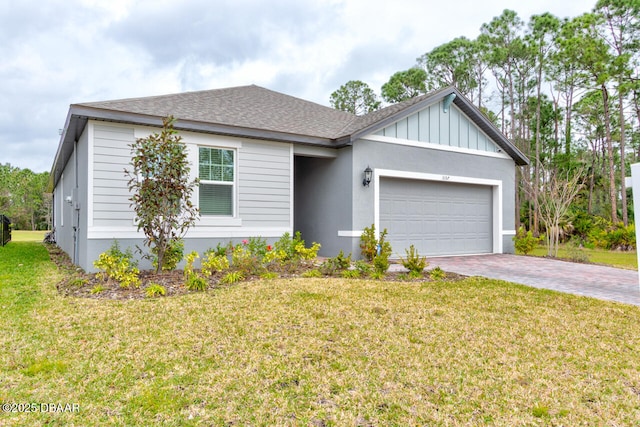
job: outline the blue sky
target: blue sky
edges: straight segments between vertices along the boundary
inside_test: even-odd
[[[41,172],[50,170],[70,104],[253,84],[327,105],[331,92],[350,80],[363,80],[377,92],[393,73],[414,66],[417,57],[458,36],[477,37],[481,25],[508,9],[515,10],[525,22],[534,14],[550,12],[559,17],[572,17],[593,9],[595,1],[519,0],[461,0],[446,2],[410,0],[381,1],[361,0],[277,0],[271,1],[221,0],[64,0],[0,0],[0,155],[0,162]]]

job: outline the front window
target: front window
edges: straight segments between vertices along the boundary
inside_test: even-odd
[[[222,216],[234,216],[234,211],[235,156],[235,150],[204,147],[199,147],[199,207],[201,215]]]

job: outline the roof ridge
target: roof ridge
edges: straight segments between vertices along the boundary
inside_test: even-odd
[[[151,95],[135,97],[120,98],[98,101],[94,101],[75,103],[71,105],[78,105],[89,106],[97,104],[113,103],[118,102],[126,102],[142,100],[150,100],[175,96],[194,95],[232,89],[238,89],[254,87],[270,91],[270,90],[254,84],[244,85],[222,88],[196,90],[181,92],[175,92],[156,95]]]

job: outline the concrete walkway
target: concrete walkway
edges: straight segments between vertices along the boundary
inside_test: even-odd
[[[483,276],[528,285],[534,287],[548,289],[607,300],[611,300],[629,304],[640,305],[640,287],[637,271],[620,269],[616,268],[589,264],[582,264],[542,258],[504,254],[488,254],[488,255],[429,258],[429,269],[439,265],[443,270],[471,276]]]

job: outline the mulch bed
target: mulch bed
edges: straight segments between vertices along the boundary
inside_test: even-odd
[[[82,269],[72,264],[67,254],[54,244],[45,244],[51,259],[64,274],[66,278],[56,285],[58,292],[63,296],[98,299],[126,300],[141,299],[147,298],[145,290],[150,284],[155,283],[163,286],[166,291],[166,296],[174,296],[197,292],[186,289],[183,271],[179,270],[157,274],[152,271],[142,271],[139,276],[142,282],[140,287],[123,288],[114,280],[103,281],[99,275],[87,273]],[[406,274],[401,272],[387,272],[384,281],[415,282],[419,283],[432,281],[428,274],[419,279],[407,279]],[[223,274],[219,273],[206,278],[209,284],[208,289],[222,288],[231,285],[219,284]],[[304,272],[318,266],[312,265],[307,265],[294,272],[279,273],[279,277],[283,278],[292,277],[301,277]],[[463,279],[467,276],[447,272],[445,281],[457,281]],[[243,281],[261,280],[259,276],[252,276]],[[99,286],[103,289],[99,292],[92,291]]]

